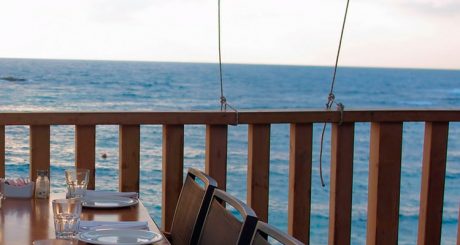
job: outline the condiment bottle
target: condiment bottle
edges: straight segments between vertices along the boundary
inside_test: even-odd
[[[47,170],[37,170],[37,178],[35,184],[35,198],[49,198],[50,190],[50,183]]]

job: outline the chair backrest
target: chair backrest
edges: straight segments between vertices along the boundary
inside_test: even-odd
[[[254,211],[238,199],[223,191],[215,188],[212,198],[211,204],[206,217],[198,244],[203,245],[213,245],[217,244],[222,245],[249,245],[258,220]],[[226,205],[230,205],[238,212],[242,219],[241,221],[230,211],[226,207]]]
[[[217,182],[211,177],[196,169],[190,168],[185,179],[178,201],[175,211],[172,223],[170,234],[171,243],[175,245],[192,245],[197,244],[206,215],[208,209],[211,202],[212,195],[214,190],[217,186]],[[204,187],[199,184],[197,180],[203,181]]]
[[[270,237],[274,239],[280,243],[284,245],[302,245],[304,244],[293,237],[283,232],[268,224],[261,221],[257,222],[257,226],[252,239],[251,245],[268,245],[272,244],[267,240],[267,237]]]

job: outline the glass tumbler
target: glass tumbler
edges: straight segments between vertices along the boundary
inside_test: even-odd
[[[74,238],[77,233],[79,228],[80,218],[82,208],[80,199],[57,199],[52,201],[53,212],[54,218],[55,234],[57,239],[70,239]]]
[[[77,169],[73,170],[66,170],[65,173],[66,180],[68,191],[69,197],[72,198],[82,198],[85,196],[88,183],[89,179],[89,172],[91,172],[87,169]]]

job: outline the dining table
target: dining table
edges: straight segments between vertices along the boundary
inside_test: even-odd
[[[53,213],[52,206],[52,200],[65,198],[65,193],[52,193],[48,199],[38,199],[34,198],[28,199],[21,199],[9,198],[3,199],[0,209],[0,244],[5,245],[22,245],[33,244],[34,241],[47,240],[39,244],[88,244],[79,240],[64,241],[55,240],[55,234]],[[137,204],[132,206],[120,208],[104,209],[82,208],[81,220],[94,221],[147,221],[149,230],[158,233],[164,238],[154,244],[156,245],[165,245],[170,244],[164,236],[157,225],[151,217],[148,211],[140,200]]]

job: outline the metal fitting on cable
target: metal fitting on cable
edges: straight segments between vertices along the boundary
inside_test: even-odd
[[[335,95],[333,93],[329,93],[328,98],[328,102],[326,104],[326,108],[329,109],[331,108],[332,104],[333,104],[335,99]]]
[[[225,109],[226,112],[227,102],[226,98],[225,96],[221,96],[220,99],[221,107],[221,111]]]
[[[328,100],[330,101],[334,101],[335,100],[335,96],[334,93],[330,93],[328,96]]]

